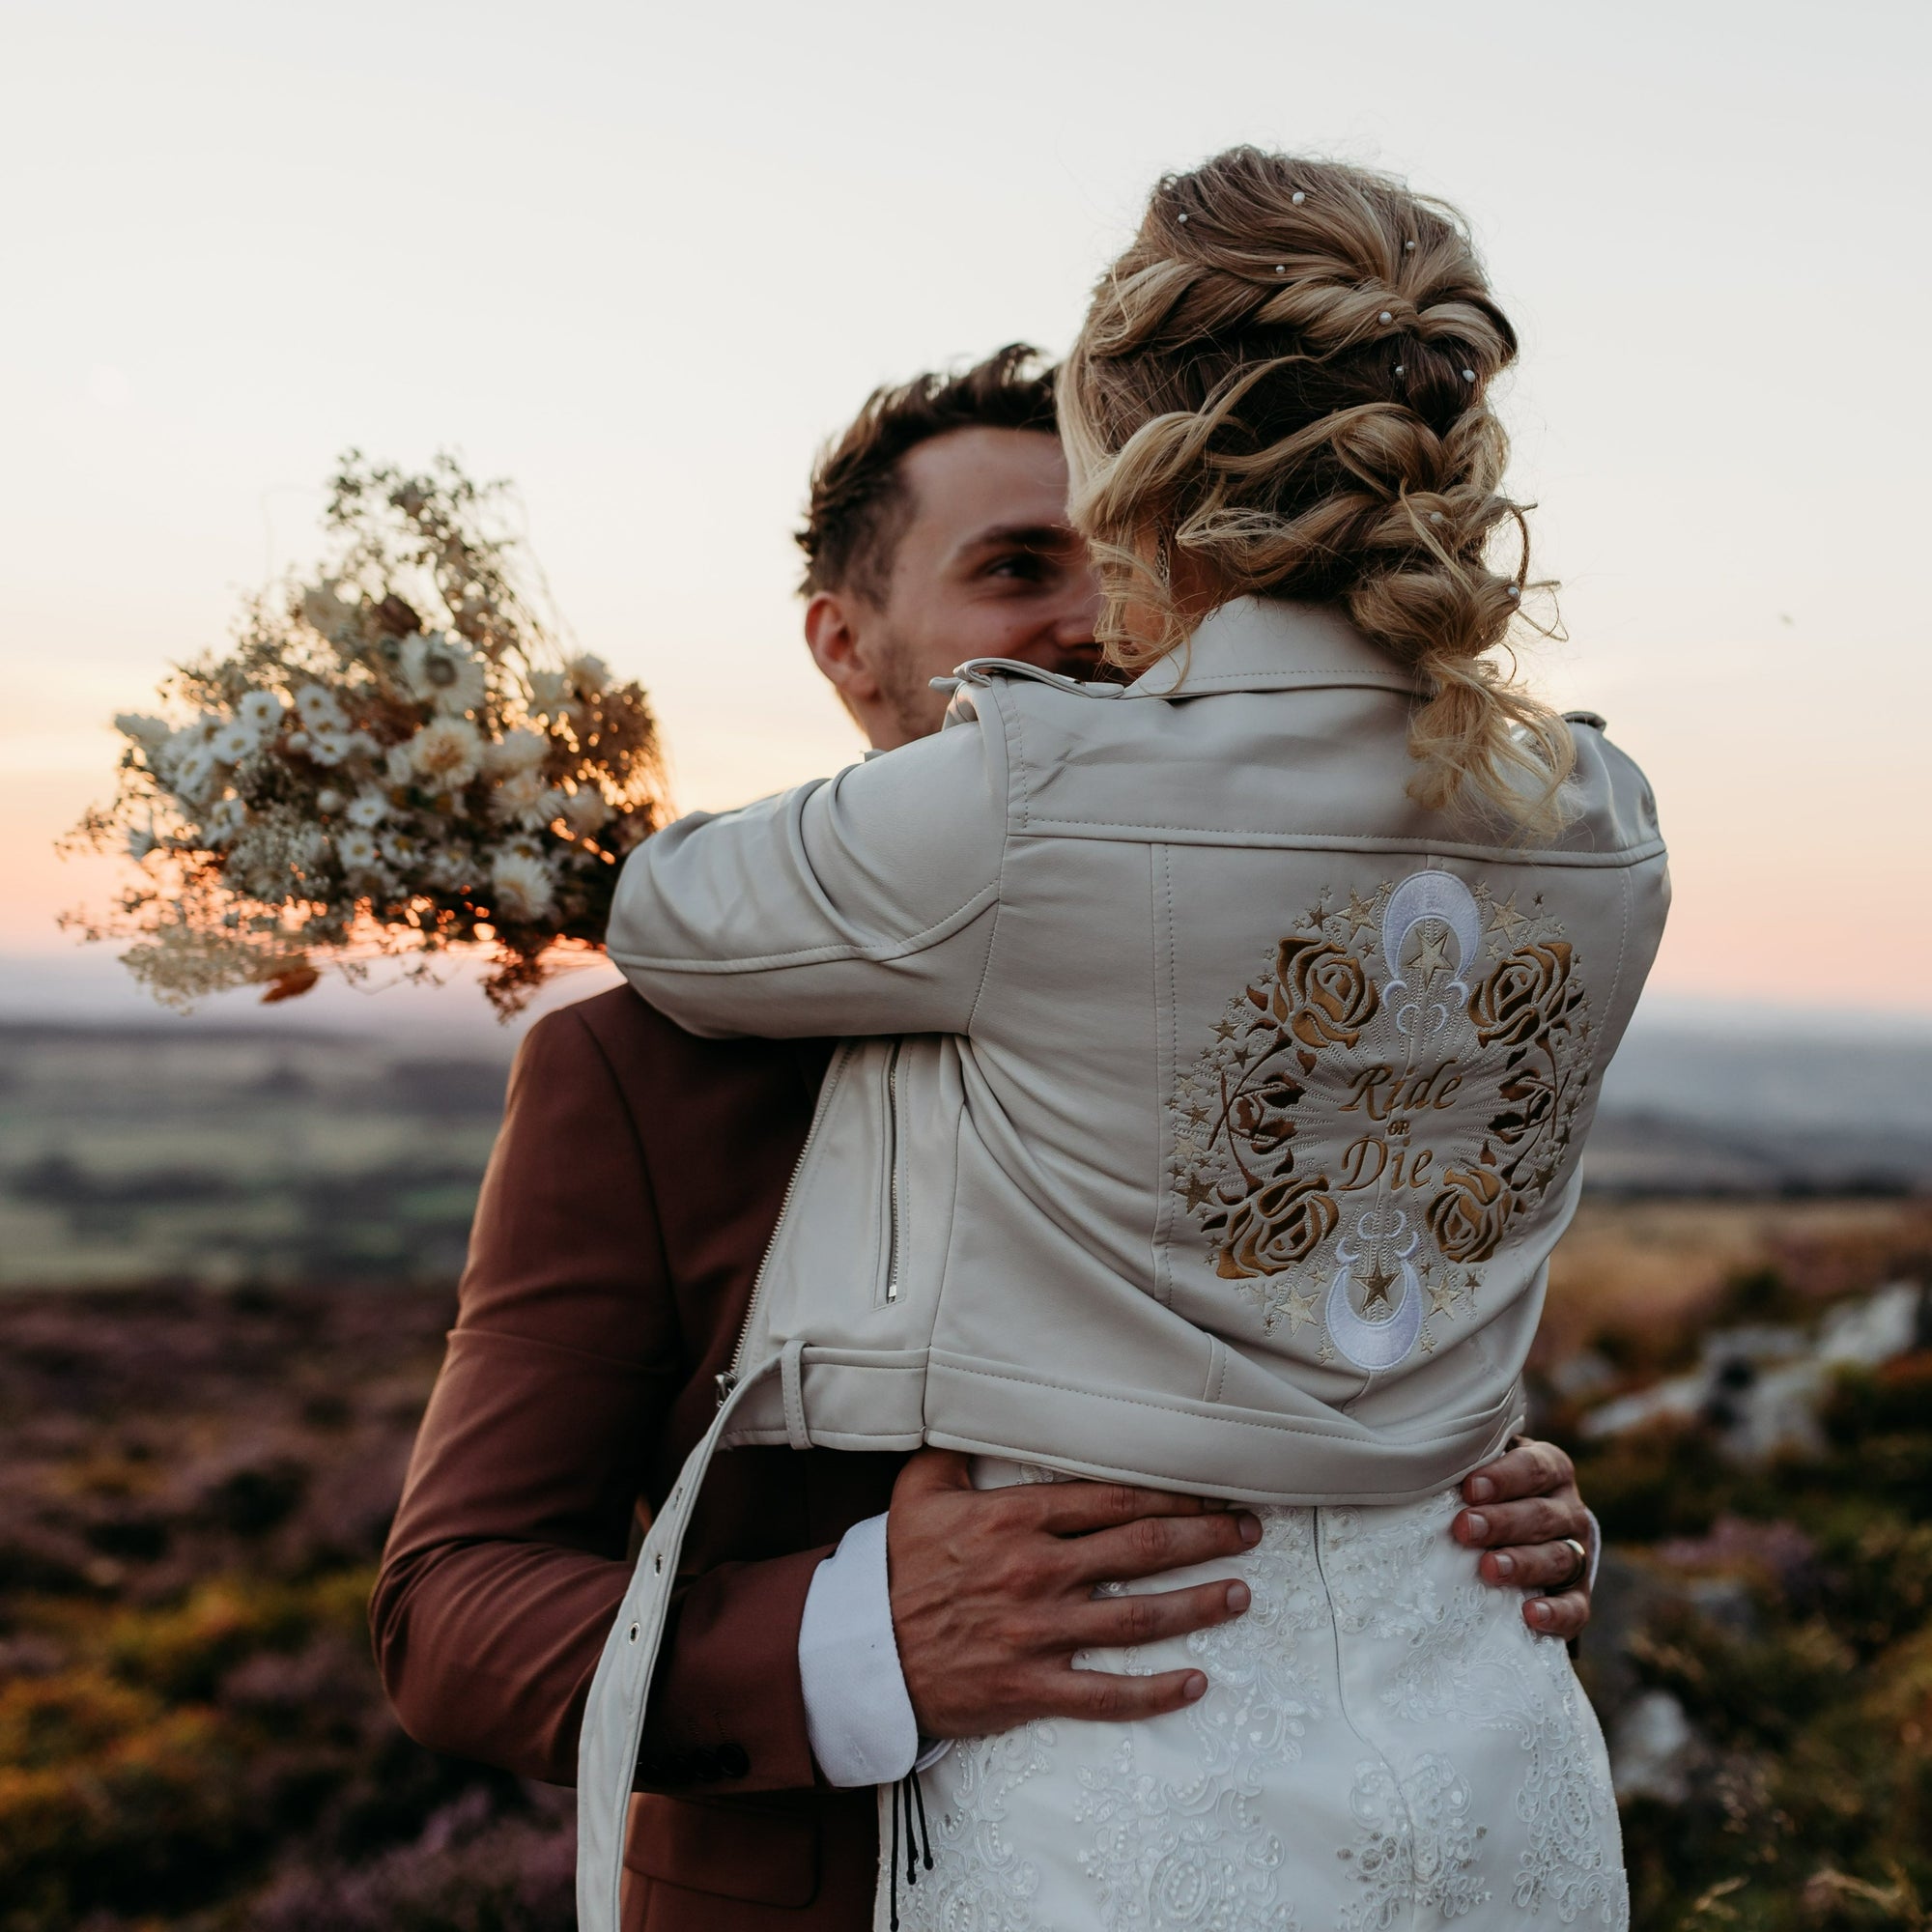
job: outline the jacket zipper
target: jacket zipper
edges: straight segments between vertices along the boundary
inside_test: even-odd
[[[898,1075],[901,1042],[895,1040],[890,1051],[887,1073],[888,1122],[887,1143],[889,1190],[888,1208],[888,1268],[885,1293],[888,1303],[896,1303],[900,1288],[900,1248],[901,1215],[898,1149]]]
[[[771,1258],[790,1211],[799,1180],[814,1143],[831,1097],[855,1048],[851,1042],[842,1044],[822,1087],[809,1130],[787,1181],[773,1234],[757,1268],[728,1369],[716,1376],[717,1404],[721,1408],[742,1379],[746,1351],[769,1270]]]

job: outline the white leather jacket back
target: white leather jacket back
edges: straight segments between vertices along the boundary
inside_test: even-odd
[[[1411,678],[1330,609],[1244,600],[1213,614],[1184,653],[1124,689],[971,668],[944,732],[737,813],[680,820],[632,856],[617,896],[610,951],[641,994],[696,1033],[858,1036],[836,1058],[739,1353],[745,1371],[792,1354],[782,1384],[740,1410],[731,1438],[887,1449],[924,1441],[1259,1502],[1392,1500],[1435,1491],[1483,1459],[1513,1428],[1548,1256],[1573,1210],[1598,1081],[1634,1006],[1662,931],[1668,883],[1653,801],[1641,774],[1593,728],[1580,728],[1569,830],[1548,850],[1421,809],[1406,795]]]

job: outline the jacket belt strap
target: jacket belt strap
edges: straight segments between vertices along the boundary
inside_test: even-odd
[[[785,1345],[781,1357],[781,1391],[786,1434],[789,1445],[795,1452],[809,1449],[813,1445],[806,1422],[802,1385],[802,1356],[805,1344],[802,1338],[795,1337]]]
[[[742,1400],[779,1364],[769,1362],[730,1391],[651,1522],[627,1591],[603,1650],[588,1693],[579,1743],[577,1894],[579,1932],[620,1932],[620,1894],[626,1829],[652,1675],[662,1640],[682,1545],[707,1469],[721,1437]],[[797,1363],[787,1359],[789,1384],[797,1386]],[[786,1405],[788,1425],[793,1406],[788,1392]],[[803,1406],[796,1411],[802,1435]]]

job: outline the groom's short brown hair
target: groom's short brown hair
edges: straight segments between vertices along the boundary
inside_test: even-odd
[[[805,523],[795,537],[807,559],[800,594],[853,588],[876,604],[883,603],[897,542],[907,523],[912,501],[901,473],[901,460],[914,446],[952,430],[980,426],[1057,434],[1053,370],[1031,345],[1013,342],[959,375],[925,373],[902,384],[876,388],[848,428],[823,448],[813,468]]]

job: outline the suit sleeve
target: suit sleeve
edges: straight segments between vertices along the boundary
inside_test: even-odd
[[[630,857],[618,886],[610,929],[610,954],[641,995],[686,1029],[701,1035],[838,1036],[966,1031],[990,955],[1008,823],[1006,760],[1002,731],[964,715],[936,735],[733,813],[690,815],[651,838]]]
[[[406,1730],[426,1746],[557,1784],[575,1783],[578,1731],[600,1650],[628,1582],[627,1543],[670,1404],[688,1370],[645,1166],[621,1094],[586,1026],[565,1011],[533,1029],[516,1062],[503,1123],[483,1186],[454,1331],[423,1422],[370,1607],[380,1672]],[[779,1789],[814,1783],[798,1667],[798,1634],[811,1577],[827,1548],[726,1566],[682,1582],[658,1669],[639,1782],[655,1789]]]

